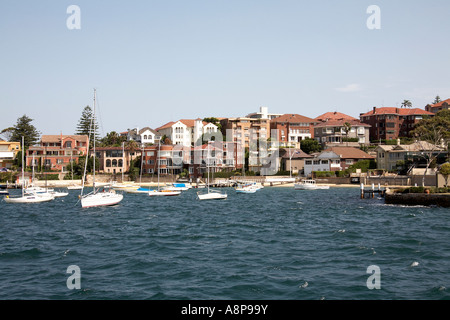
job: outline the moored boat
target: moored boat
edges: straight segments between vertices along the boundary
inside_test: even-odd
[[[296,190],[311,190],[324,189],[328,189],[331,187],[327,185],[318,185],[315,180],[311,179],[305,179],[293,185]]]

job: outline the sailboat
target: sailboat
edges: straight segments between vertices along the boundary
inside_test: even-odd
[[[24,156],[24,137],[22,137],[22,196],[20,197],[10,197],[8,194],[5,198],[4,201],[8,203],[37,203],[46,202],[50,201],[54,199],[53,195],[47,193],[27,192],[25,190],[24,165],[25,167]]]
[[[93,130],[93,180],[93,191],[85,195],[83,195],[85,179],[87,167],[88,158],[88,153],[87,153],[85,165],[84,174],[82,182],[83,187],[80,195],[81,203],[82,208],[96,207],[103,206],[110,206],[118,204],[123,199],[123,195],[115,192],[115,190],[111,190],[100,192],[96,191],[95,178],[95,161],[96,153],[95,144],[96,146],[95,137],[95,130]],[[93,117],[91,120],[91,124],[90,128],[93,129],[94,125],[96,105],[96,91],[94,88],[94,98]]]
[[[149,190],[148,193],[149,196],[177,196],[181,194],[181,190],[177,190],[161,189],[160,186],[160,140],[158,143],[158,185],[157,190]]]
[[[207,178],[207,193],[202,193],[201,191],[197,192],[198,199],[201,200],[216,200],[225,199],[227,198],[227,194],[214,189],[210,189],[209,172],[209,167],[210,169],[209,162],[209,148],[210,144],[208,144],[208,153],[206,166],[208,175]]]

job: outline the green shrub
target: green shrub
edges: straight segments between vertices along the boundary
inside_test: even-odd
[[[314,171],[313,173],[315,177],[330,177],[335,176],[335,173],[332,171]]]

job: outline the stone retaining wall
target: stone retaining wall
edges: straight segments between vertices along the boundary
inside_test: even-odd
[[[429,206],[434,205],[444,207],[450,207],[450,194],[433,194],[411,193],[404,193],[406,194],[398,193],[394,193],[388,191],[385,196],[385,204],[410,205],[408,206],[420,205]]]

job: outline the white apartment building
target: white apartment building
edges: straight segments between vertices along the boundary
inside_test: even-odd
[[[212,123],[205,122],[198,118],[194,120],[190,119],[182,119],[175,122],[170,122],[156,129],[156,130],[161,136],[165,136],[171,140],[173,145],[180,145],[188,147],[195,145],[198,140],[201,139],[203,134],[213,134],[218,132],[218,127]]]

